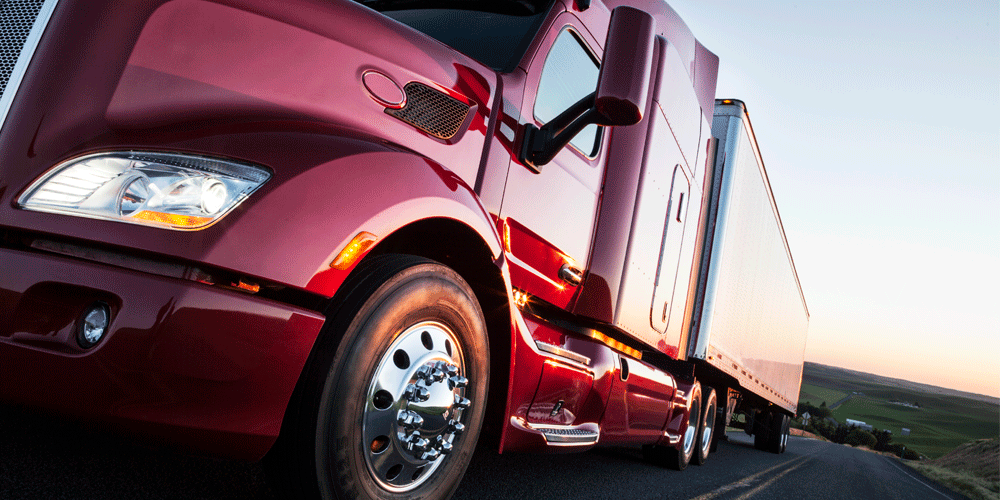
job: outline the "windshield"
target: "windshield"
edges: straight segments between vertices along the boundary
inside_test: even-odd
[[[499,72],[510,72],[516,67],[538,29],[553,0],[517,0],[485,1],[463,0],[358,0],[363,4],[430,36],[462,53]]]

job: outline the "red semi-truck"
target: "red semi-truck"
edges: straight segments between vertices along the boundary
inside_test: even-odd
[[[783,452],[798,393],[808,314],[750,122],[741,101],[715,101],[718,58],[699,43],[674,11],[658,0],[504,0],[493,2],[410,0],[139,0],[131,1],[28,0],[4,3],[0,74],[0,400],[109,423],[131,434],[186,450],[265,462],[284,491],[296,498],[448,498],[457,487],[477,443],[503,452],[584,450],[597,445],[640,445],[650,459],[678,469],[704,462],[736,413],[759,448]]]

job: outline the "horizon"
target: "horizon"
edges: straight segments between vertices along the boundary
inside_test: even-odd
[[[867,375],[916,384],[949,391],[994,399],[1000,405],[1000,397],[948,387],[917,381],[906,379],[891,375],[877,373],[873,373],[852,368],[823,363],[806,359],[805,362],[819,365],[830,368],[861,373]]]
[[[1000,85],[1000,3],[995,1],[954,4],[909,4],[897,0],[873,4],[856,0],[817,3],[668,0],[701,43],[720,58],[717,96],[746,102],[810,313],[806,360],[1000,399],[1000,369],[994,359],[1000,348],[1000,293],[994,283],[1000,283],[1000,223],[1000,175],[997,89]]]

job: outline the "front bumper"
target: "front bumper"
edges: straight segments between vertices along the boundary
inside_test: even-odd
[[[229,290],[61,256],[0,248],[0,401],[47,408],[139,432],[171,446],[207,453],[253,460],[262,457],[275,441],[289,400],[325,318],[319,313]],[[75,329],[84,309],[98,300],[111,308],[110,330],[95,347],[85,350],[76,344]]]

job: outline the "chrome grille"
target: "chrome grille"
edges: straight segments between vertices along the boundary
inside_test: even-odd
[[[0,96],[4,93],[17,61],[45,0],[0,0]]]
[[[0,127],[4,124],[15,95],[44,30],[55,8],[57,0],[0,0]]]

